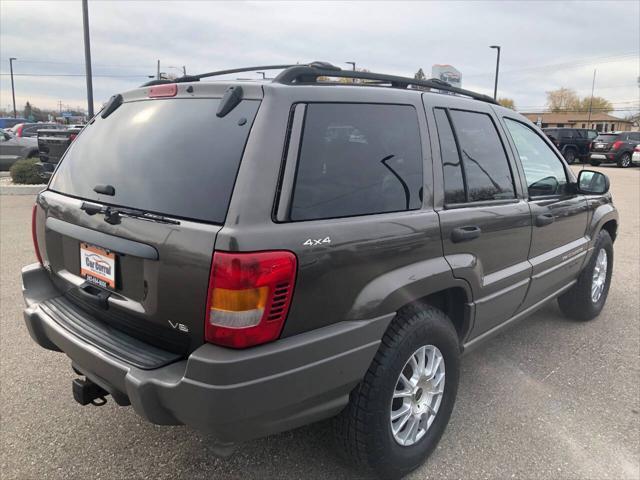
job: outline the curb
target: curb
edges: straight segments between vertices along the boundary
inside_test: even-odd
[[[48,186],[45,184],[40,184],[38,185],[0,185],[0,195],[34,195],[45,189]]]

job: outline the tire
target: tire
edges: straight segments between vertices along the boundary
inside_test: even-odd
[[[438,309],[424,305],[407,307],[397,314],[385,333],[378,351],[363,380],[351,393],[349,404],[334,421],[335,431],[340,449],[351,461],[374,472],[382,478],[398,478],[420,466],[436,447],[448,423],[456,399],[459,377],[460,351],[457,333],[448,317]],[[425,397],[418,383],[413,395],[393,400],[394,393],[402,382],[399,377],[404,372],[408,376],[412,368],[410,360],[426,344],[431,348],[430,352],[438,351],[443,358],[444,388],[439,404],[429,403],[439,396]],[[423,435],[410,446],[401,445],[392,432],[391,413],[394,408],[400,409],[421,397],[436,409],[435,417],[423,412],[421,422],[430,421],[423,433],[424,423],[418,423],[418,429]],[[399,431],[398,435],[404,434],[415,417],[407,413],[410,418]],[[441,384],[432,389],[440,389]]]
[[[564,315],[575,320],[588,321],[598,316],[605,305],[611,281],[613,262],[613,245],[609,233],[605,230],[601,230],[598,234],[591,257],[581,273],[576,284],[568,291],[558,298],[558,304]],[[600,294],[596,299],[592,294],[592,288],[595,282],[594,277],[601,251],[606,255],[606,273]],[[598,270],[602,271],[601,263]]]
[[[577,156],[576,155],[576,151],[572,149],[568,149],[564,152],[563,156],[568,164],[573,164],[576,160]]]
[[[625,168],[629,167],[631,164],[631,154],[628,152],[624,152],[618,160],[617,163],[618,167]]]
[[[598,166],[602,163],[601,162],[593,160],[590,160],[590,165],[594,166]]]

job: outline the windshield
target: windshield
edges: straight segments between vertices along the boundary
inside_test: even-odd
[[[259,105],[259,101],[244,100],[223,118],[216,117],[219,99],[193,99],[187,98],[138,101],[123,104],[104,120],[97,114],[94,124],[87,126],[69,148],[50,184],[50,189],[71,196],[173,216],[217,223],[223,223],[248,134]],[[94,192],[95,185],[109,185],[115,188],[114,196],[100,195]]]

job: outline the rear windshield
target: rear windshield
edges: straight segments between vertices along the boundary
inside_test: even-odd
[[[71,145],[50,184],[50,189],[71,196],[173,216],[216,223],[224,222],[231,194],[246,141],[260,101],[244,100],[223,118],[217,118],[216,113],[220,99],[167,99],[126,102],[105,119],[97,115],[95,122],[87,126]],[[112,185],[115,189],[115,196],[98,195],[93,190],[96,185]]]
[[[615,141],[619,135],[615,134],[601,134],[597,136],[596,141],[609,142]]]

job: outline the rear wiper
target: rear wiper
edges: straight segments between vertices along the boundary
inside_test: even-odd
[[[88,202],[83,202],[80,208],[89,215],[94,215],[98,213],[104,214],[104,220],[108,223],[114,225],[119,224],[122,217],[138,218],[144,220],[160,223],[179,225],[180,221],[168,218],[164,216],[144,211],[143,210],[117,207],[105,206]]]

